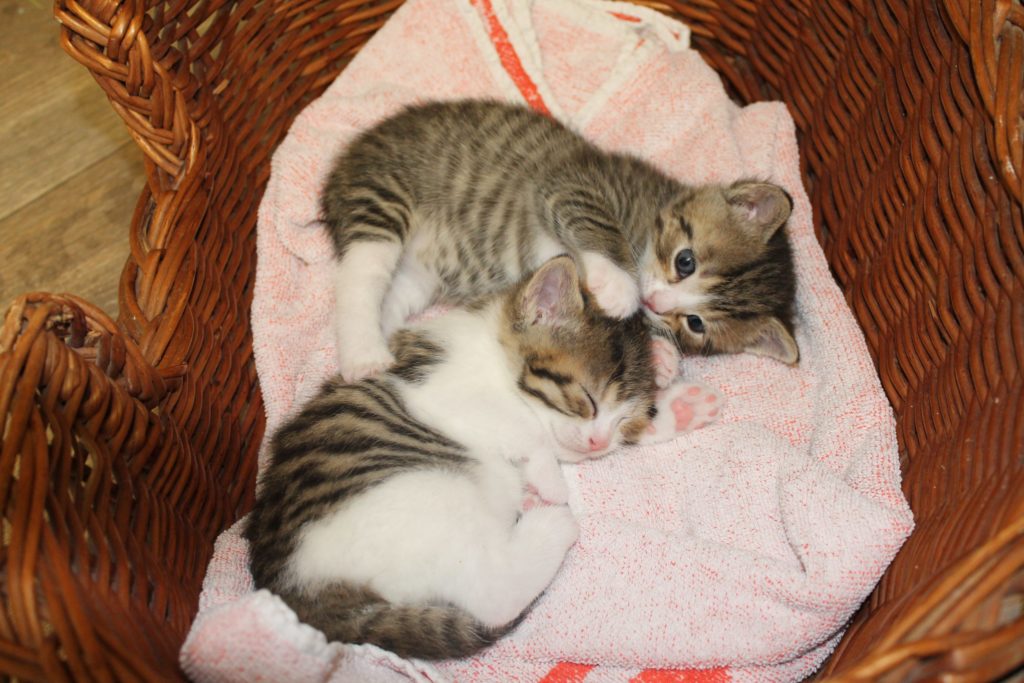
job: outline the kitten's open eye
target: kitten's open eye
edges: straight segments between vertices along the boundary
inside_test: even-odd
[[[677,275],[681,278],[685,278],[692,274],[696,269],[696,260],[691,249],[687,248],[682,250],[676,255],[675,262],[675,267]]]
[[[686,317],[687,325],[692,332],[696,334],[703,334],[705,331],[704,321],[699,316],[691,314]]]

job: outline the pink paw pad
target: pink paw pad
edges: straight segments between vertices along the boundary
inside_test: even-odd
[[[671,440],[682,434],[695,431],[717,420],[724,402],[723,397],[715,390],[704,385],[686,382],[677,382],[658,392],[657,404],[658,410],[648,429],[644,441],[648,443],[658,443]]]
[[[713,422],[719,415],[722,402],[722,397],[718,392],[708,387],[698,384],[692,384],[683,382],[675,385],[665,390],[665,397],[671,399],[669,405],[675,417],[675,428],[677,433],[693,431]]]
[[[687,402],[683,398],[678,398],[671,403],[671,407],[675,416],[677,431],[682,431],[686,429],[694,418],[694,408],[692,404]]]

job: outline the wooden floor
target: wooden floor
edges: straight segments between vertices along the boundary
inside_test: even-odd
[[[116,285],[127,254],[127,227],[143,183],[142,158],[121,122],[86,69],[73,61],[59,45],[59,28],[48,0],[0,0],[0,233],[0,314],[15,296],[28,291],[71,292],[87,299],[116,315]]]

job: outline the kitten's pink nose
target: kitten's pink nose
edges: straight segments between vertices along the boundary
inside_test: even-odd
[[[595,437],[593,436],[589,438],[589,450],[592,452],[600,451],[605,449],[609,446],[609,441],[607,437]]]
[[[657,313],[657,312],[654,300],[654,295],[650,295],[643,299],[643,305],[648,309],[653,312]]]

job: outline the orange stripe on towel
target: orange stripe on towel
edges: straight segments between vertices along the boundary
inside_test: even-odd
[[[550,115],[550,111],[544,102],[534,81],[530,78],[509,39],[508,35],[494,11],[492,0],[470,0],[471,4],[477,5],[481,9],[486,23],[489,36],[495,47],[502,65],[524,97],[528,104],[536,110],[546,115]]]
[[[649,669],[643,671],[629,681],[629,683],[727,683],[732,680],[728,668],[683,670]],[[566,662],[562,662],[553,667],[538,683],[584,683],[587,676],[597,666]]]
[[[596,667],[592,665],[578,664],[566,662],[561,662],[551,669],[546,676],[539,681],[539,683],[582,683],[590,671]]]
[[[689,670],[677,670],[651,669],[645,670],[632,679],[629,683],[727,683],[732,679],[728,669],[724,668]]]
[[[642,21],[640,18],[636,17],[626,14],[614,11],[610,11],[609,14],[616,18],[621,20],[630,22],[639,23]]]

